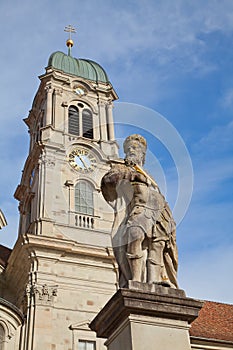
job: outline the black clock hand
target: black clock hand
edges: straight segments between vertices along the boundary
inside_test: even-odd
[[[80,155],[78,155],[78,156],[84,167],[84,168],[88,169],[87,165],[86,164]]]

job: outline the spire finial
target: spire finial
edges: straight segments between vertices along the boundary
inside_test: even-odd
[[[71,56],[71,48],[72,48],[74,43],[72,39],[71,38],[71,33],[76,33],[76,32],[75,28],[71,25],[69,25],[65,27],[64,30],[64,31],[69,32],[69,39],[67,39],[66,44],[68,48],[68,55]]]

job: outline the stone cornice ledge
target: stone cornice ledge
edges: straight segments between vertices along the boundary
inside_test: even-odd
[[[100,247],[92,245],[87,246],[87,245],[82,244],[75,241],[46,236],[39,236],[31,234],[24,234],[21,238],[23,242],[21,243],[25,246],[31,249],[37,249],[35,248],[43,249],[43,246],[47,250],[49,249],[63,252],[63,255],[68,254],[92,255],[93,257],[97,257],[113,259],[113,255],[111,247]]]
[[[90,324],[90,328],[96,332],[98,337],[107,338],[131,315],[138,315],[149,316],[166,319],[185,321],[189,324],[196,319],[203,304],[200,300],[189,298],[186,297],[184,291],[182,290],[165,287],[157,285],[150,285],[142,283],[136,283],[135,289],[131,283],[131,289],[119,289],[94,319]],[[139,289],[139,284],[141,285],[141,289]],[[153,291],[148,291],[149,289],[153,289]]]

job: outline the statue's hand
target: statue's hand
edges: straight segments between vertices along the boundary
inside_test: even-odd
[[[136,166],[136,163],[130,159],[126,158],[125,157],[125,162],[126,166],[131,166],[132,168],[135,164]]]

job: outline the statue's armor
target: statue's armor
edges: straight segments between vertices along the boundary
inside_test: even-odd
[[[125,215],[123,220],[116,228],[117,230],[114,237],[114,251],[119,265],[120,281],[120,286],[124,288],[124,283],[131,278],[137,280],[153,282],[161,280],[169,280],[172,286],[177,286],[176,278],[177,262],[177,256],[175,234],[175,224],[169,207],[158,187],[153,186],[147,178],[139,173],[132,167],[125,164],[115,164],[102,180],[102,192],[106,200],[110,202],[117,199],[124,198],[126,206]],[[129,276],[128,263],[129,263],[132,276]],[[146,268],[147,261],[147,278],[144,272]]]
[[[147,184],[142,183],[138,182],[132,182],[131,184],[133,188],[133,197],[128,207],[127,227],[139,227],[142,229],[138,232],[146,237],[156,239],[168,239],[167,233],[160,230],[160,232],[156,233],[156,224],[162,220],[162,213],[165,207],[166,203],[164,198],[158,190],[153,188]]]

